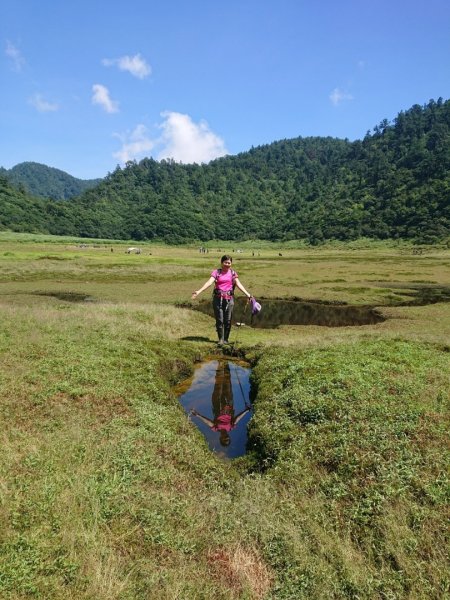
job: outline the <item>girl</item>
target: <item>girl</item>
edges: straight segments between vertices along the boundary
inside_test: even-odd
[[[239,280],[237,273],[231,268],[232,264],[232,257],[228,255],[224,255],[221,259],[221,267],[212,271],[211,276],[199,290],[193,292],[192,299],[197,298],[200,294],[214,283],[215,285],[213,296],[213,305],[216,322],[216,328],[219,340],[218,345],[228,344],[231,327],[231,321],[234,304],[234,289],[236,285],[250,300],[252,296],[244,287]]]

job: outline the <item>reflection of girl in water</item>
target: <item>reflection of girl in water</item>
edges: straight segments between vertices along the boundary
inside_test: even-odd
[[[214,419],[212,420],[198,413],[195,409],[191,410],[191,414],[197,417],[214,431],[220,432],[220,436],[219,441],[222,446],[228,446],[231,441],[230,434],[231,430],[235,428],[240,420],[251,410],[250,406],[246,405],[245,409],[238,414],[234,416],[234,409],[230,367],[228,362],[219,362],[216,372],[214,389],[212,396],[212,406]]]

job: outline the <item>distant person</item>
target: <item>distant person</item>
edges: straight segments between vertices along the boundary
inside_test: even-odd
[[[199,413],[194,408],[189,413],[197,417],[214,431],[219,432],[219,441],[222,446],[229,446],[231,442],[230,433],[244,416],[251,411],[251,406],[247,404],[244,410],[235,415],[232,388],[230,367],[229,363],[221,361],[218,365],[215,376],[215,384],[211,400],[212,402],[213,420]]]
[[[228,344],[231,327],[232,314],[234,306],[234,290],[236,285],[250,300],[252,296],[239,281],[238,274],[231,268],[232,264],[232,257],[228,255],[224,255],[221,259],[221,267],[212,271],[211,276],[199,290],[193,292],[192,299],[196,298],[205,290],[215,283],[213,295],[213,306],[219,345]]]

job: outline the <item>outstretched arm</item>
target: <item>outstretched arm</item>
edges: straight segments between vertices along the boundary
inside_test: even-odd
[[[236,425],[247,413],[251,411],[251,406],[247,405],[246,408],[237,415],[234,420],[234,424]]]
[[[245,288],[240,281],[239,278],[236,278],[235,280],[236,286],[248,297],[246,298],[250,298],[252,297],[251,295]]]
[[[210,277],[200,289],[193,292],[192,295],[192,299],[194,299],[215,282],[215,278],[214,277]]]
[[[199,413],[194,409],[193,408],[190,412],[190,414],[196,416],[203,422],[211,428],[214,426],[214,422],[210,419],[204,416]]]

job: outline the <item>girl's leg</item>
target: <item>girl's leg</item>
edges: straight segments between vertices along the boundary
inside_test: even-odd
[[[232,321],[232,316],[234,305],[234,298],[231,298],[227,303],[227,305],[224,316],[224,339],[225,343],[228,343],[231,329]]]
[[[222,299],[219,297],[213,297],[213,303],[214,313],[216,321],[216,330],[218,335],[219,343],[223,343],[224,339],[224,313]]]

